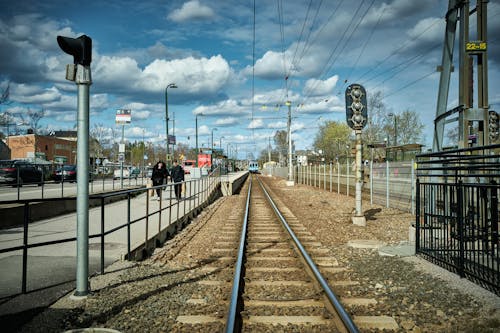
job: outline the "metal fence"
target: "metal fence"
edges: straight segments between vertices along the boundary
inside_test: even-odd
[[[421,155],[417,156],[418,165],[417,174],[416,233],[416,253],[445,268],[471,280],[500,295],[499,218],[498,196],[500,187],[500,162],[499,155],[500,145],[456,150]]]
[[[151,252],[155,247],[159,246],[180,228],[179,223],[183,224],[196,215],[203,207],[207,205],[220,195],[221,176],[217,169],[207,176],[182,182],[184,190],[184,200],[176,200],[173,196],[173,189],[174,183],[152,187],[124,190],[111,193],[96,194],[89,196],[89,201],[98,201],[94,219],[90,218],[90,228],[89,243],[97,245],[96,250],[100,250],[100,262],[94,272],[104,274],[105,260],[109,260],[105,245],[111,240],[112,244],[121,243],[126,244],[126,258],[141,257]],[[19,273],[19,290],[8,295],[1,294],[0,298],[50,287],[66,281],[45,281],[49,284],[36,288],[30,287],[30,281],[38,277],[30,276],[29,257],[41,249],[45,251],[62,251],[53,247],[66,243],[75,244],[76,237],[61,238],[62,231],[53,234],[53,239],[40,241],[36,224],[31,224],[31,206],[35,204],[49,204],[53,202],[64,205],[64,201],[75,201],[75,198],[32,199],[0,201],[0,210],[11,205],[22,205],[24,209],[23,225],[5,235],[16,233],[14,237],[9,236],[2,243],[0,250],[0,258],[20,256],[19,269],[14,270]],[[108,205],[119,200],[124,202],[123,207],[118,214],[109,215],[107,210]],[[150,193],[157,188],[161,188],[160,195],[164,197],[156,204],[156,200],[150,203]],[[66,216],[64,220],[71,223]],[[45,225],[51,222],[45,221]]]
[[[415,207],[415,164],[413,161],[403,162],[394,162],[376,163],[371,161],[364,164],[364,176],[363,191],[372,204],[374,203],[414,213]],[[355,197],[355,168],[353,163],[331,163],[329,164],[302,166],[294,168],[294,179],[297,183],[312,186],[328,191]],[[276,167],[262,169],[263,174],[286,178],[289,170],[285,167]]]
[[[34,180],[32,177],[23,180],[22,171],[20,166],[13,166],[14,171],[12,172],[14,180],[6,181],[5,177],[0,176],[0,200],[16,200],[36,198],[49,198],[64,197],[72,195],[76,195],[76,179],[69,179],[63,177],[56,180],[54,176],[56,171],[62,167],[62,165],[54,164],[37,164],[29,163],[28,165],[34,167],[39,174]],[[122,178],[119,166],[108,166],[93,170],[89,175],[89,193],[98,193],[146,185],[147,181],[150,177],[147,173],[148,167],[141,170],[134,168],[139,172],[133,173],[125,172]]]

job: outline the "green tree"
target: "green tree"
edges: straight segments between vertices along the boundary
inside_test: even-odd
[[[326,162],[334,161],[338,158],[345,157],[348,150],[347,146],[349,146],[351,141],[351,135],[352,131],[345,122],[327,121],[324,124],[320,125],[319,130],[315,138],[313,145],[315,150],[321,150]]]

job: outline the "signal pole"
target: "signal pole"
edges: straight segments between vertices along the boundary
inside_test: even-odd
[[[367,103],[366,92],[363,86],[356,84],[351,84],[346,90],[345,94],[346,98],[346,119],[349,126],[350,127],[355,130],[356,138],[356,174],[355,197],[355,214],[352,218],[353,224],[361,226],[366,226],[366,220],[362,210],[362,197],[361,199],[363,181],[362,148],[362,130],[367,122]]]
[[[77,106],[78,104],[77,119],[77,218],[77,256],[76,279],[76,289],[74,295],[77,298],[81,297],[86,298],[89,292],[88,272],[89,254],[88,250],[89,232],[89,162],[89,86],[92,84],[90,67],[92,50],[92,39],[85,35],[75,38],[58,36],[57,41],[60,47],[64,52],[73,56],[74,60],[74,64],[67,65],[66,72],[66,79],[76,83],[78,91]]]

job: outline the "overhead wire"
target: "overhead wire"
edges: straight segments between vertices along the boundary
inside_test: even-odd
[[[348,83],[354,69],[355,68],[356,68],[359,61],[372,37],[373,37],[374,33],[377,29],[385,12],[388,7],[386,6],[381,12],[373,29],[370,29],[370,33],[368,37],[365,41],[359,54],[355,62],[351,68],[350,71],[346,77],[343,86],[342,91],[344,90],[347,84]]]
[[[436,20],[435,22],[431,24],[425,29],[420,33],[411,39],[409,39],[395,50],[393,51],[386,57],[359,77],[358,77],[356,81],[361,81],[363,77],[374,71],[381,65],[387,61],[387,60],[396,55],[400,51],[406,47],[410,43],[418,39],[419,38],[431,28],[435,25],[441,21]]]
[[[357,29],[364,18],[373,4],[374,0],[372,2],[367,8],[364,13],[358,21],[358,22],[351,31],[351,32],[347,39],[345,39],[346,35],[350,29],[363,5],[366,0],[363,0],[358,6],[346,28],[344,30],[341,37],[337,43],[335,47],[330,54],[322,72],[318,77],[318,79],[316,83],[306,91],[304,101],[301,103],[305,104],[310,97],[317,86],[323,77],[326,76],[333,66],[338,58],[340,54],[345,48],[350,40],[352,36]],[[341,48],[336,57],[334,56],[341,45]]]

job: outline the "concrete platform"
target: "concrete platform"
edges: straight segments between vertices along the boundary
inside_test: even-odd
[[[359,239],[349,241],[347,245],[352,248],[369,249],[378,249],[379,255],[384,256],[397,256],[402,257],[415,255],[415,242],[402,242],[397,245],[387,245],[383,242],[376,240],[367,240]]]
[[[225,175],[221,175],[221,190],[223,195],[226,196],[234,195],[238,191],[241,189],[241,186],[245,181],[249,175],[249,171],[240,171],[232,173]]]

